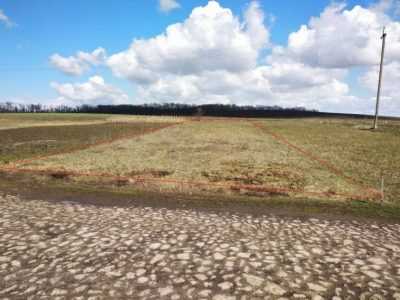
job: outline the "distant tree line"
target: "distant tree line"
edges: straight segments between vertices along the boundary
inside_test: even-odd
[[[0,103],[0,113],[93,113],[116,114],[141,115],[166,116],[199,116],[222,117],[292,117],[311,117],[322,116],[357,117],[370,117],[365,115],[351,114],[324,113],[316,110],[309,110],[303,107],[284,108],[279,106],[243,106],[218,104],[195,105],[174,103],[131,105],[98,105],[94,106],[88,105],[84,105],[73,107],[63,105],[57,106],[48,106],[40,104],[19,104],[8,102]]]
[[[3,112],[12,113],[20,113],[39,112],[43,112],[48,111],[48,108],[40,104],[17,104],[10,102],[6,102],[4,103],[0,103],[0,113],[5,113]]]
[[[285,115],[292,115],[308,113],[315,113],[315,110],[308,110],[302,107],[284,108],[277,106],[244,106],[217,104],[198,105],[180,104],[175,103],[131,105],[95,105],[97,106],[84,105],[73,107],[61,105],[59,106],[48,106],[40,104],[18,104],[7,102],[5,103],[0,103],[0,112],[5,113],[46,113],[50,112],[65,113],[96,113],[119,114],[144,115],[169,116],[219,116],[242,117],[255,117],[274,114]]]
[[[78,107],[79,112],[92,113],[130,114],[139,115],[172,116],[202,116],[225,117],[260,117],[273,114],[280,115],[290,115],[303,114],[309,112],[316,112],[313,110],[307,110],[302,107],[288,108],[284,108],[277,106],[243,106],[218,104],[196,105],[169,103],[163,104],[126,105],[100,105],[95,107],[87,106]]]

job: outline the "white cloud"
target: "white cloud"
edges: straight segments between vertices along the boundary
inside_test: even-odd
[[[251,2],[249,7],[245,13],[245,24],[246,32],[249,37],[252,44],[253,48],[260,49],[268,45],[269,45],[269,38],[270,40],[269,32],[264,24],[264,15],[258,2]]]
[[[160,10],[164,12],[167,12],[171,11],[180,7],[180,4],[175,0],[159,0],[159,6]]]
[[[259,65],[261,51],[270,45],[269,31],[264,22],[264,14],[257,2],[252,2],[244,14],[243,20],[233,15],[231,11],[222,7],[215,1],[210,1],[205,7],[196,7],[186,21],[168,26],[165,33],[147,40],[135,40],[127,50],[111,56],[107,62],[115,75],[130,80],[137,85],[137,102],[179,102],[196,104],[209,103],[219,103],[296,106],[301,105],[317,108],[325,108],[319,99],[325,98],[327,103],[349,102],[348,86],[341,81],[347,72],[338,70],[326,70],[291,60],[263,65]]]
[[[393,115],[400,113],[400,95],[398,86],[400,81],[400,61],[396,61],[398,62],[393,62],[384,66],[383,78],[381,94],[382,96],[381,106],[382,110],[387,114]],[[375,95],[377,91],[377,88],[379,69],[378,65],[370,68],[367,72],[360,77],[360,82],[366,89],[370,90],[372,98],[371,102],[375,101]]]
[[[335,105],[349,106],[349,102],[354,99],[348,95],[349,88],[346,84],[338,79],[344,76],[346,72],[328,71],[310,67],[300,64],[275,64],[268,66],[260,66],[253,69],[241,72],[215,71],[204,72],[198,75],[193,74],[180,76],[170,75],[164,77],[147,85],[139,85],[138,92],[138,100],[149,102],[182,102],[196,104],[219,103],[245,105],[279,105],[288,107],[303,106],[319,109],[335,110]]]
[[[64,57],[58,54],[53,54],[50,58],[50,63],[55,67],[66,74],[76,76],[81,75],[90,69],[91,66],[96,66],[101,64],[105,62],[106,57],[106,53],[105,49],[101,48],[96,48],[93,52],[89,53],[80,51],[74,56]]]
[[[6,15],[2,9],[0,9],[0,22],[4,23],[6,27],[12,27],[16,26],[16,23],[15,23]]]
[[[347,10],[344,4],[332,4],[325,9],[320,16],[311,18],[309,23],[300,27],[299,30],[289,35],[287,47],[274,46],[272,53],[267,59],[268,64],[288,64],[291,69],[297,62],[310,67],[319,69],[328,75],[329,69],[335,73],[330,73],[333,78],[346,82],[346,76],[337,76],[342,72],[348,72],[355,67],[361,67],[368,70],[365,74],[362,73],[359,80],[370,94],[363,99],[351,95],[354,90],[349,90],[345,99],[351,100],[342,104],[338,103],[331,108],[338,111],[349,112],[373,113],[377,83],[378,66],[380,57],[382,28],[386,26],[387,37],[385,61],[387,65],[384,69],[382,97],[382,110],[383,114],[400,115],[400,103],[398,85],[400,77],[398,76],[400,60],[400,22],[394,20],[388,14],[398,5],[398,1],[383,0],[369,7],[356,6]],[[321,97],[319,107],[325,108],[326,99]],[[295,82],[302,82],[298,77]],[[323,75],[319,74],[318,79]]]
[[[386,55],[388,61],[400,60],[400,23],[392,20],[385,12],[389,5],[386,0],[377,5],[370,8],[356,6],[349,10],[345,9],[345,5],[335,3],[327,7],[319,17],[312,17],[308,25],[302,25],[299,30],[290,34],[287,48],[279,48],[274,50],[273,60],[289,57],[314,66],[329,68],[350,68],[356,66],[374,65],[379,62],[380,38],[383,26],[386,26],[388,34],[388,43]]]
[[[147,40],[134,40],[129,49],[111,56],[108,60],[108,64],[115,74],[120,77],[128,78],[136,82],[153,82],[167,74],[185,75],[196,74],[206,71],[226,70],[233,72],[237,72],[250,69],[256,66],[260,48],[268,42],[267,29],[262,25],[263,15],[256,5],[251,5],[249,15],[254,16],[253,20],[242,23],[235,17],[229,9],[224,9],[216,1],[210,1],[207,6],[195,8],[190,16],[185,22],[172,25],[167,28],[165,33]]]
[[[103,78],[99,76],[94,76],[90,77],[88,81],[84,83],[77,83],[73,84],[69,83],[61,84],[56,82],[52,82],[51,85],[56,91],[60,97],[59,102],[70,102],[72,101],[78,104],[106,104],[108,103],[117,104],[128,103],[128,96],[120,90],[112,86],[113,85],[106,84]]]

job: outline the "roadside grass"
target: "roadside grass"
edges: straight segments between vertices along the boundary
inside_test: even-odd
[[[116,122],[143,122],[158,123],[181,122],[183,118],[168,117],[146,116],[119,115],[99,114],[60,113],[0,113],[0,130],[4,129],[21,128],[41,126],[86,125],[85,124],[111,123]]]
[[[42,160],[19,164],[19,167],[32,168],[39,170],[54,169],[76,172],[106,173],[116,175],[137,177],[138,176],[153,178],[208,182],[213,184],[230,185],[247,185],[264,186],[287,190],[289,195],[296,197],[301,197],[302,193],[317,192],[327,193],[336,198],[338,194],[358,194],[362,192],[359,187],[350,183],[334,174],[319,164],[301,155],[297,152],[278,142],[260,130],[254,127],[247,120],[236,121],[228,120],[210,120],[187,123],[161,131],[131,139],[120,141],[107,145],[102,145],[72,153],[53,156]],[[171,184],[167,183],[166,188],[171,190]],[[225,188],[216,186],[214,189],[220,190]],[[176,188],[172,183],[172,189]]]
[[[69,181],[61,180],[45,176],[33,176],[25,174],[12,174],[4,173],[0,171],[0,189],[2,193],[16,194],[28,200],[74,201],[96,205],[116,207],[120,206],[139,205],[185,209],[199,209],[216,212],[240,214],[265,214],[272,213],[277,216],[306,218],[310,217],[368,221],[395,222],[400,221],[400,203],[386,203],[354,200],[342,201],[332,201],[328,199],[298,198],[294,200],[291,196],[278,196],[260,197],[248,195],[232,194],[218,194],[205,192],[191,193],[184,193],[177,191],[165,191],[161,193],[156,190],[146,190],[135,187],[106,185],[98,183],[77,182],[73,184]]]
[[[317,155],[332,164],[337,168],[343,170],[345,174],[355,179],[362,184],[380,190],[383,177],[385,200],[391,202],[400,202],[400,121],[394,120],[381,120],[379,130],[373,131],[369,130],[371,124],[371,120],[339,119],[276,119],[272,120],[264,120],[263,123],[266,128],[281,135],[293,143]]]
[[[154,129],[160,128],[171,123],[132,122],[124,123],[111,122],[109,123],[104,123],[85,125],[53,126],[46,126],[6,129],[0,130],[0,165],[23,159],[27,159],[43,155],[48,155],[77,149],[102,142],[138,134]],[[44,116],[52,119],[54,116]]]

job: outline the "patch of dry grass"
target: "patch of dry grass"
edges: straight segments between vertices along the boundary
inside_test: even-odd
[[[300,119],[286,120],[278,119],[276,120],[265,120],[264,125],[269,129],[283,136],[295,144],[311,152],[328,161],[347,175],[354,178],[362,184],[373,188],[380,189],[382,177],[384,180],[385,200],[400,202],[400,121],[380,120],[380,128],[376,131],[369,130],[372,124],[370,120],[342,119]]]
[[[149,131],[156,130],[172,124],[157,122],[153,123],[149,122],[118,122],[112,123],[108,123],[61,126],[46,126],[6,129],[0,130],[0,166],[3,164],[11,163],[17,160],[26,159],[77,150],[100,143],[111,141],[125,137],[140,135]]]
[[[51,126],[85,125],[104,123],[138,122],[139,123],[147,122],[152,123],[171,123],[181,122],[185,119],[174,117],[141,116],[123,115],[93,114],[62,113],[0,113],[0,130],[3,129],[24,128],[28,127]]]

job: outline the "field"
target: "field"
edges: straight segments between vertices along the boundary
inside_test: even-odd
[[[400,191],[400,121],[383,121],[379,131],[368,131],[369,120],[341,119],[227,119],[209,118],[185,119],[179,118],[60,114],[30,114],[18,115],[0,115],[0,165],[4,172],[21,172],[65,180],[72,185],[76,183],[108,184],[126,189],[141,189],[153,191],[223,195],[241,195],[254,196],[266,199],[276,196],[283,196],[293,200],[301,198],[318,199],[336,201],[357,200],[381,201],[398,204]]]
[[[122,123],[126,122],[135,123],[146,123],[150,122],[161,123],[173,123],[183,121],[179,118],[162,117],[140,116],[113,115],[101,114],[80,114],[58,113],[42,113],[38,114],[26,113],[2,113],[0,116],[0,129],[26,128],[27,127],[55,126],[78,125],[109,123]]]
[[[173,124],[171,119],[151,118],[136,118],[101,115],[48,114],[4,114],[0,116],[0,139],[2,142],[0,146],[0,164],[10,163],[16,160],[26,159],[43,155],[47,155],[66,152],[126,137],[134,136]]]

